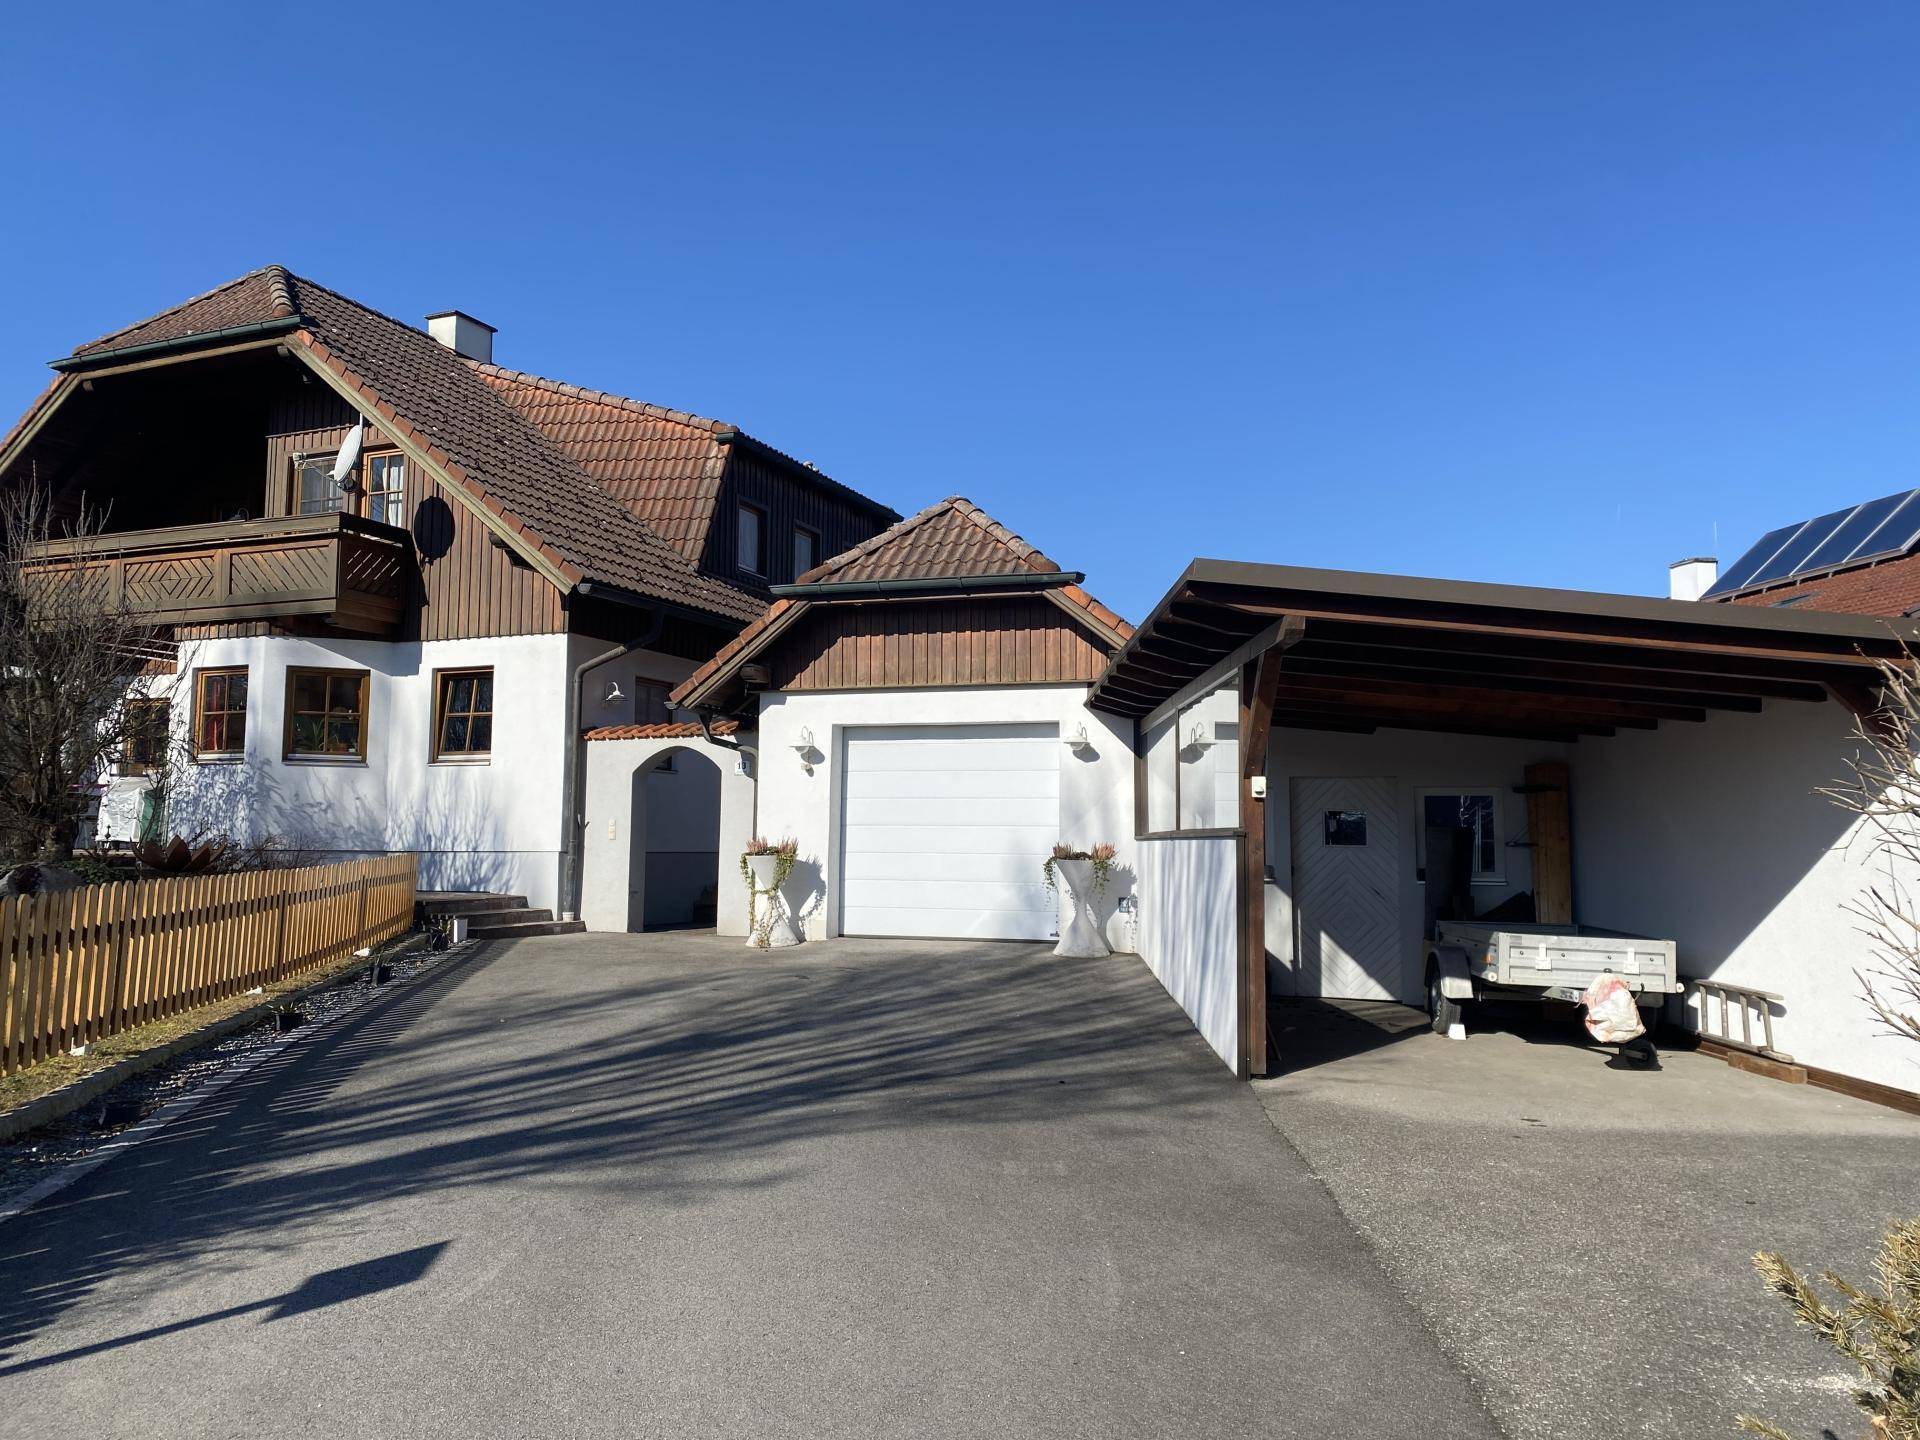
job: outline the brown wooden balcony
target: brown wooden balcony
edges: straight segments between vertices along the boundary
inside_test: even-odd
[[[391,632],[402,618],[414,563],[410,538],[402,529],[348,515],[324,514],[113,533],[43,543],[35,569],[77,571],[105,582],[107,602],[148,623],[195,624],[254,619],[312,618],[344,630],[372,634]]]

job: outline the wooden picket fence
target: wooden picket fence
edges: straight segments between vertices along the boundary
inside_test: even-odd
[[[170,1015],[299,975],[401,933],[412,924],[418,857],[405,854],[315,867],[140,880],[0,900],[0,1076],[17,1072],[67,1050]]]

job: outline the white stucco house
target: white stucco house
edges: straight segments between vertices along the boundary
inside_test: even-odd
[[[111,843],[145,830],[222,834],[317,856],[417,851],[425,886],[517,910],[485,927],[500,935],[704,926],[747,936],[740,855],[754,836],[797,844],[785,896],[804,942],[846,935],[1045,942],[1061,922],[1041,865],[1055,843],[1117,847],[1098,919],[1114,949],[1139,956],[1238,1075],[1270,1066],[1269,998],[1423,1001],[1427,984],[1425,836],[1437,822],[1469,838],[1472,913],[1551,907],[1577,921],[1673,939],[1684,975],[1767,993],[1776,1046],[1817,1082],[1920,1105],[1920,1072],[1857,997],[1866,945],[1841,911],[1868,879],[1856,829],[1814,790],[1839,776],[1885,660],[1905,660],[1920,637],[1920,531],[1891,550],[1870,538],[1920,502],[1897,496],[1772,534],[1737,585],[1682,566],[1685,599],[1652,599],[1195,560],[1137,630],[1082,589],[1082,579],[958,496],[901,516],[726,424],[496,366],[491,329],[456,311],[414,328],[272,265],[75,350],[0,447],[0,485],[42,485],[66,513],[112,501],[105,536],[45,546],[44,566],[89,571],[163,640],[140,700],[151,718],[104,786],[97,829]],[[1533,796],[1557,792],[1566,833],[1543,845]],[[1668,1021],[1700,1026],[1693,996]]]

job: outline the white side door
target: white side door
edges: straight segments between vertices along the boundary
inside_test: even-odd
[[[848,728],[843,736],[839,871],[841,934],[858,935],[1044,940],[1057,933],[1057,906],[1044,885],[1043,864],[1059,835],[1059,768],[1062,749],[1055,724]]]
[[[1302,993],[1329,997],[1408,1001],[1404,947],[1399,934],[1400,826],[1392,782],[1384,779],[1295,778],[1291,788],[1292,865],[1297,952]]]

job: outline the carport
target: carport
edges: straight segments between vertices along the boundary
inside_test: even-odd
[[[1683,944],[1683,971],[1786,990],[1802,1048],[1814,1046],[1839,1071],[1897,1084],[1877,1053],[1849,1070],[1848,1054],[1870,1027],[1851,1016],[1855,938],[1842,922],[1844,822],[1811,788],[1838,776],[1853,718],[1874,712],[1877,662],[1904,656],[1920,632],[1912,621],[1198,559],[1093,683],[1089,706],[1136,722],[1136,839],[1141,875],[1142,954],[1239,1074],[1266,1074],[1268,981],[1300,983],[1296,878],[1302,851],[1284,808],[1310,786],[1308,804],[1379,806],[1380,825],[1399,822],[1430,797],[1486,806],[1490,894],[1532,874],[1532,851],[1514,800],[1526,763],[1568,764],[1572,779],[1572,904],[1605,903],[1604,922],[1673,934]],[[1383,948],[1407,946],[1404,897],[1419,883],[1417,847],[1404,844],[1381,867]]]

